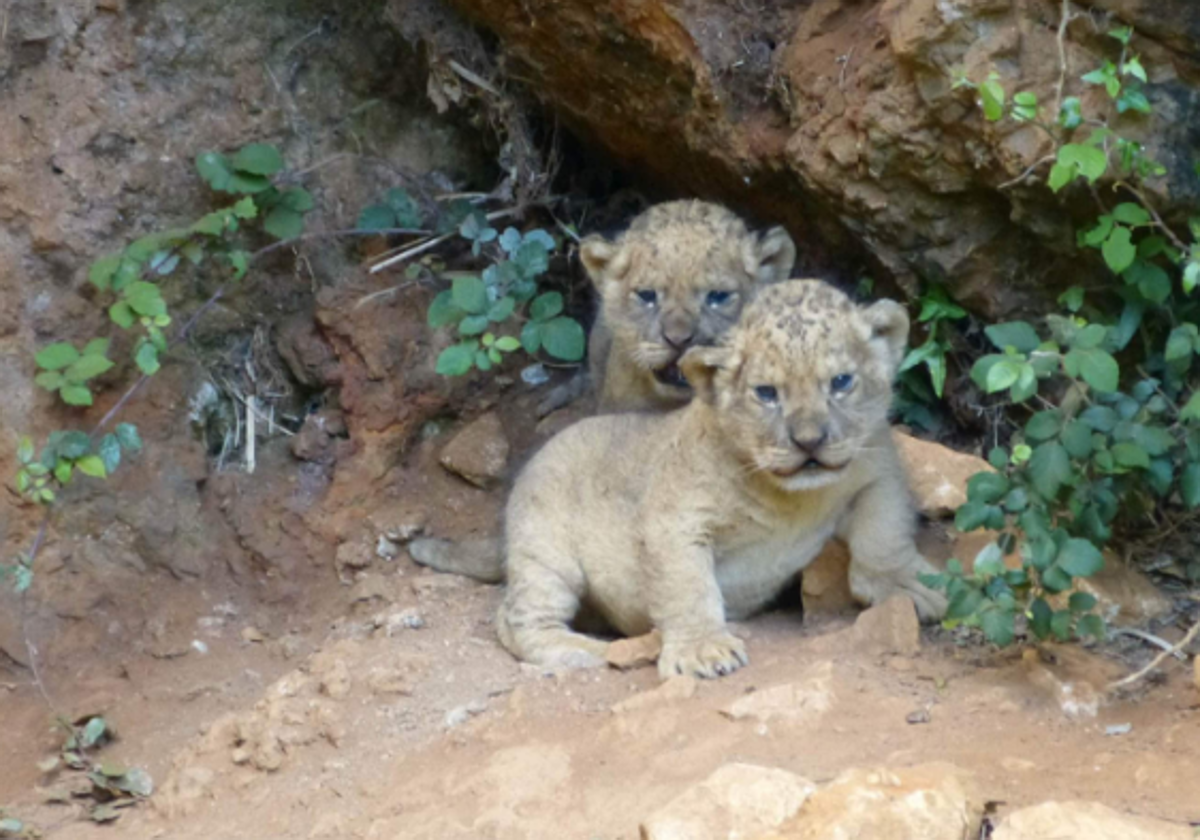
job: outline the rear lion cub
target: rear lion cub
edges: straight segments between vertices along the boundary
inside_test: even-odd
[[[742,618],[762,608],[837,535],[851,549],[850,586],[856,598],[870,605],[898,591],[910,594],[922,618],[935,619],[946,611],[943,597],[918,583],[917,574],[933,571],[913,543],[914,513],[887,422],[893,378],[907,342],[909,320],[901,305],[885,300],[862,308],[823,282],[802,279],[763,288],[719,346],[693,348],[680,363],[697,396],[687,407],[668,414],[622,414],[585,419],[555,436],[526,467],[515,483],[506,512],[507,592],[496,622],[501,641],[517,658],[546,666],[585,667],[604,663],[605,642],[572,630],[571,623],[585,603],[622,634],[637,635],[658,627],[663,640],[659,674],[710,677],[728,674],[748,661],[744,645],[725,628],[726,618]]]

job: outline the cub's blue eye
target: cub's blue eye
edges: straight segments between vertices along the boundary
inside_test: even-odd
[[[854,377],[852,374],[844,373],[836,376],[831,380],[831,390],[835,393],[840,393],[848,391],[854,385]]]
[[[636,292],[637,297],[645,304],[652,305],[657,302],[657,291],[644,289]]]
[[[776,387],[767,385],[761,385],[754,388],[754,392],[757,398],[764,403],[769,404],[775,404],[778,400],[778,393]]]
[[[706,298],[706,304],[711,307],[719,307],[730,301],[733,295],[732,291],[722,290],[715,290],[707,293]]]

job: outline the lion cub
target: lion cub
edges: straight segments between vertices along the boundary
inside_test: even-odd
[[[569,625],[584,604],[624,635],[637,635],[658,627],[663,636],[660,675],[723,676],[747,662],[744,644],[726,630],[725,619],[746,617],[765,606],[836,534],[846,541],[851,551],[850,586],[856,598],[870,605],[898,591],[911,595],[923,619],[942,616],[945,600],[918,582],[917,574],[933,570],[913,545],[914,515],[887,421],[894,376],[906,343],[910,320],[900,304],[885,300],[862,308],[823,282],[805,279],[763,288],[719,346],[692,349],[680,364],[698,396],[685,409],[665,414],[621,414],[585,419],[552,438],[519,475],[506,510],[507,592],[496,621],[501,641],[517,658],[548,666],[589,666],[604,663],[605,643],[575,631]]]
[[[590,383],[599,389],[599,411],[668,410],[686,403],[693,395],[677,364],[681,355],[692,345],[711,345],[734,324],[757,286],[787,279],[797,255],[793,241],[783,228],[774,227],[760,237],[750,232],[740,218],[722,206],[692,199],[657,204],[636,217],[627,231],[611,242],[596,234],[585,238],[580,247],[581,261],[601,297],[601,310],[589,341],[589,372],[555,389],[537,409],[543,415],[582,395]]]

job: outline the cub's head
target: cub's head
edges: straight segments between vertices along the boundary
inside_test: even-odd
[[[763,289],[746,309],[739,324],[718,347],[694,349],[680,363],[699,396],[714,407],[720,430],[751,471],[763,474],[786,491],[814,489],[835,482],[856,459],[871,459],[870,437],[887,423],[894,375],[903,356],[909,329],[908,313],[897,303],[888,299],[860,307],[835,288],[817,280],[796,280]]]
[[[795,246],[784,229],[775,227],[760,237],[749,232],[739,217],[717,205],[696,201],[678,201],[658,205],[641,214],[621,237],[611,242],[597,236],[586,237],[581,246],[581,260],[601,296],[605,323],[622,346],[631,349],[632,362],[652,377],[655,392],[668,399],[686,398],[690,392],[676,362],[689,347],[714,344],[737,320],[756,285],[787,279],[795,261]]]

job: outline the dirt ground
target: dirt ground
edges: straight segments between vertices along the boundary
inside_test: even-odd
[[[72,715],[104,711],[121,736],[97,758],[148,769],[159,788],[150,802],[126,812],[116,826],[95,826],[82,817],[81,803],[46,804],[47,792],[62,784],[36,768],[62,738],[52,730],[50,711],[27,674],[0,683],[6,746],[0,803],[50,837],[209,838],[636,838],[640,821],[722,764],[735,761],[785,768],[820,783],[851,767],[949,761],[973,773],[999,812],[1048,800],[1093,799],[1130,813],[1200,823],[1200,696],[1180,665],[1167,665],[1165,679],[1082,716],[1068,717],[1060,700],[1061,686],[1101,685],[1131,668],[1112,651],[1058,650],[1045,662],[995,652],[927,628],[919,640],[865,640],[853,630],[854,614],[786,609],[738,626],[750,645],[751,665],[727,678],[648,696],[660,683],[653,668],[550,674],[516,663],[495,641],[492,618],[501,590],[419,568],[403,554],[392,562],[377,562],[351,586],[340,585],[331,567],[305,606],[262,603],[248,585],[159,587],[160,608],[181,620],[121,654],[63,653],[44,663],[44,679],[58,707]],[[446,435],[426,439],[394,475],[394,492],[384,509],[431,512],[429,528],[441,536],[466,537],[490,531],[502,490],[481,491],[447,474],[436,461]],[[726,713],[733,702],[781,685],[793,685],[805,700],[791,716],[735,719]],[[1107,727],[1126,725],[1127,734],[1106,734]],[[260,481],[289,481],[283,472]]]

